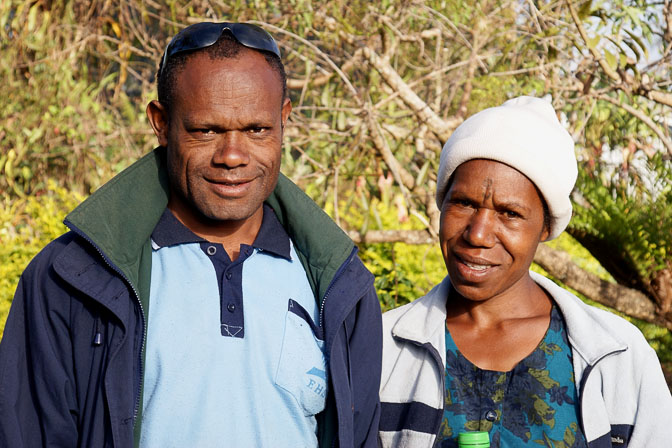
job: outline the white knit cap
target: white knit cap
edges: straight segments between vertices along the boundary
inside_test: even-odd
[[[436,202],[440,210],[446,193],[448,181],[456,168],[464,162],[474,159],[488,159],[498,161],[513,167],[531,180],[540,191],[548,206],[551,217],[551,227],[548,241],[561,234],[569,222],[572,212],[570,195],[577,177],[577,168],[573,139],[560,123],[551,104],[543,99],[526,96],[522,96],[507,101],[501,106],[486,109],[472,116],[460,125],[453,133],[442,149],[437,180]]]

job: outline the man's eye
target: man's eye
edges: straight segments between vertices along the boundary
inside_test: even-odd
[[[197,129],[196,132],[202,134],[213,134],[214,132],[214,131],[210,129],[205,129],[205,128],[203,129]]]
[[[268,129],[264,127],[251,127],[253,128],[249,128],[249,132],[253,134],[258,134],[262,133]]]
[[[518,213],[514,211],[510,210],[504,212],[507,218],[518,218],[522,216]]]

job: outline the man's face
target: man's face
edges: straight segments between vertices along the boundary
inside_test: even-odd
[[[213,60],[205,53],[195,53],[177,74],[173,104],[167,113],[159,103],[151,102],[148,111],[160,144],[167,147],[169,177],[171,189],[169,208],[186,224],[229,222],[243,222],[260,213],[263,201],[268,197],[276,185],[280,168],[283,128],[291,110],[289,99],[283,99],[280,77],[269,65],[261,53],[250,50],[242,50],[237,57]],[[152,107],[164,112],[158,121],[152,118]]]

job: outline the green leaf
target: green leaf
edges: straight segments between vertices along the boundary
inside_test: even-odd
[[[605,49],[604,52],[605,59],[608,65],[615,71],[618,67],[618,60],[616,56],[612,53],[609,51]]]
[[[601,38],[600,35],[596,35],[596,36],[587,39],[587,44],[590,49],[592,49],[596,48],[599,43]]]
[[[637,35],[631,31],[627,29],[623,30],[628,34],[633,41],[636,42],[639,47],[644,53],[645,60],[649,58],[648,49],[647,45],[644,44],[640,36]],[[635,52],[634,45],[632,45],[626,40],[626,44]],[[639,54],[637,51],[638,56],[639,58]]]

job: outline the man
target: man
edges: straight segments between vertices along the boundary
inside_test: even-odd
[[[279,173],[283,130],[292,109],[277,45],[265,31],[253,25],[201,23],[184,29],[168,45],[157,76],[159,99],[148,104],[147,115],[161,146],[110,181],[68,215],[65,221],[71,231],[49,244],[31,263],[20,280],[0,348],[0,446],[119,447],[300,446],[375,446],[379,415],[378,396],[381,354],[380,310],[370,274],[358,259],[355,246],[306,195]]]

